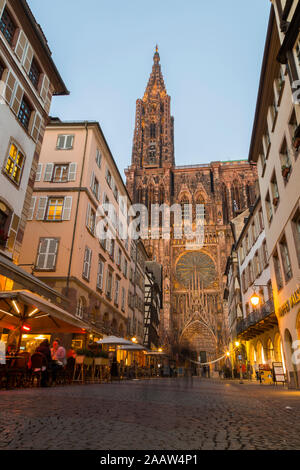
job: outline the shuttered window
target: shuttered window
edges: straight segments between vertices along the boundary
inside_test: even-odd
[[[34,118],[32,122],[32,128],[30,133],[35,141],[36,143],[38,140],[42,122],[42,118],[38,112],[35,112],[34,114]]]
[[[91,262],[92,256],[92,251],[90,248],[86,247],[85,250],[84,258],[83,273],[83,278],[89,281],[90,277]]]
[[[46,219],[49,221],[60,221],[62,220],[62,216],[64,203],[64,198],[49,198],[47,213]]]
[[[122,287],[122,294],[121,307],[122,311],[125,311],[125,304],[126,292],[124,287]]]
[[[76,181],[77,171],[77,163],[71,163],[69,166],[68,181]]]
[[[40,73],[40,69],[35,59],[33,58],[30,69],[28,75],[30,80],[36,89],[38,89],[38,87],[41,71]]]
[[[29,74],[31,67],[31,66],[33,59],[34,53],[33,55],[33,50],[29,43],[28,42],[24,57],[23,62],[23,66],[27,74]]]
[[[39,200],[37,212],[36,220],[44,220],[45,218],[46,209],[47,207],[48,197],[44,196],[41,196]]]
[[[65,150],[72,149],[73,147],[74,135],[60,135],[58,136],[57,145],[57,149],[61,150]]]
[[[96,155],[96,162],[98,167],[101,168],[102,155],[100,150],[98,149],[97,148]]]
[[[95,235],[96,221],[96,213],[93,209],[89,203],[88,202],[86,221],[86,225],[91,234]]]
[[[28,131],[30,119],[32,111],[32,108],[29,103],[25,97],[23,97],[19,111],[18,116],[18,118],[23,127]],[[16,99],[19,92],[19,89],[18,88],[16,95]],[[14,106],[13,104],[13,108],[14,110]],[[23,95],[23,90],[22,93]]]
[[[10,45],[12,44],[13,38],[16,30],[16,26],[9,13],[7,9],[5,7],[0,20],[0,30]]]
[[[119,290],[120,282],[119,278],[116,277],[115,286],[115,296],[114,301],[115,305],[118,305],[119,301]]]
[[[103,283],[104,267],[104,263],[100,258],[98,264],[97,282],[97,287],[98,289],[103,290]]]
[[[57,256],[58,250],[58,246],[59,242],[58,239],[52,238],[42,238],[39,243],[38,254],[36,264],[36,270],[54,270],[56,265]]]
[[[52,179],[54,164],[52,163],[47,163],[45,168],[44,181],[46,182],[50,182]]]

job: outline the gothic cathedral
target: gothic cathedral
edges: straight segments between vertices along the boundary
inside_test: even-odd
[[[176,166],[174,152],[174,119],[171,115],[171,98],[167,93],[161,70],[159,53],[156,47],[152,71],[144,96],[136,101],[136,115],[131,166],[126,171],[127,187],[133,203],[141,203],[150,208],[152,204],[180,204],[184,210],[187,204],[205,204],[205,227],[204,246],[199,250],[187,250],[185,238],[177,239],[171,235],[170,239],[149,239],[144,241],[149,256],[163,266],[163,308],[161,322],[161,328],[168,341],[197,352],[197,356],[209,360],[214,359],[216,355],[224,350],[226,339],[223,303],[223,275],[233,242],[230,220],[254,204],[257,175],[256,168],[244,160],[185,166]]]

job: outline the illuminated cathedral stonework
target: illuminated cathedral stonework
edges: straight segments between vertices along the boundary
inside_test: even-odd
[[[188,166],[176,166],[174,154],[174,119],[171,115],[170,98],[167,94],[161,70],[159,53],[156,48],[151,75],[143,98],[136,101],[136,116],[131,166],[126,170],[127,187],[133,203],[143,203],[149,208],[154,204],[181,204],[184,212],[184,204],[193,204],[194,217],[196,204],[205,204],[205,230],[204,245],[201,250],[187,250],[185,239],[176,239],[171,235],[170,241],[163,238],[144,240],[148,255],[163,265],[163,312],[161,322],[162,331],[174,341],[179,341],[182,347],[186,346],[197,353],[206,352],[207,358],[212,359],[225,345],[223,300],[223,275],[233,242],[230,224],[230,220],[254,203],[255,199],[256,168],[246,161],[218,162]]]

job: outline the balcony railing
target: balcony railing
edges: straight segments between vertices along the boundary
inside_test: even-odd
[[[238,322],[237,327],[237,335],[239,335],[249,329],[249,328],[254,326],[274,313],[274,305],[273,300],[269,300],[259,309],[257,309],[250,314],[245,318]]]

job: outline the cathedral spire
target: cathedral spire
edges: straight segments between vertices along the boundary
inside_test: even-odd
[[[174,121],[170,111],[170,98],[167,93],[161,69],[160,58],[157,45],[156,44],[153,60],[152,70],[143,98],[137,101],[136,114],[136,120],[134,136],[132,159],[132,163],[140,168],[171,167],[174,163]]]

